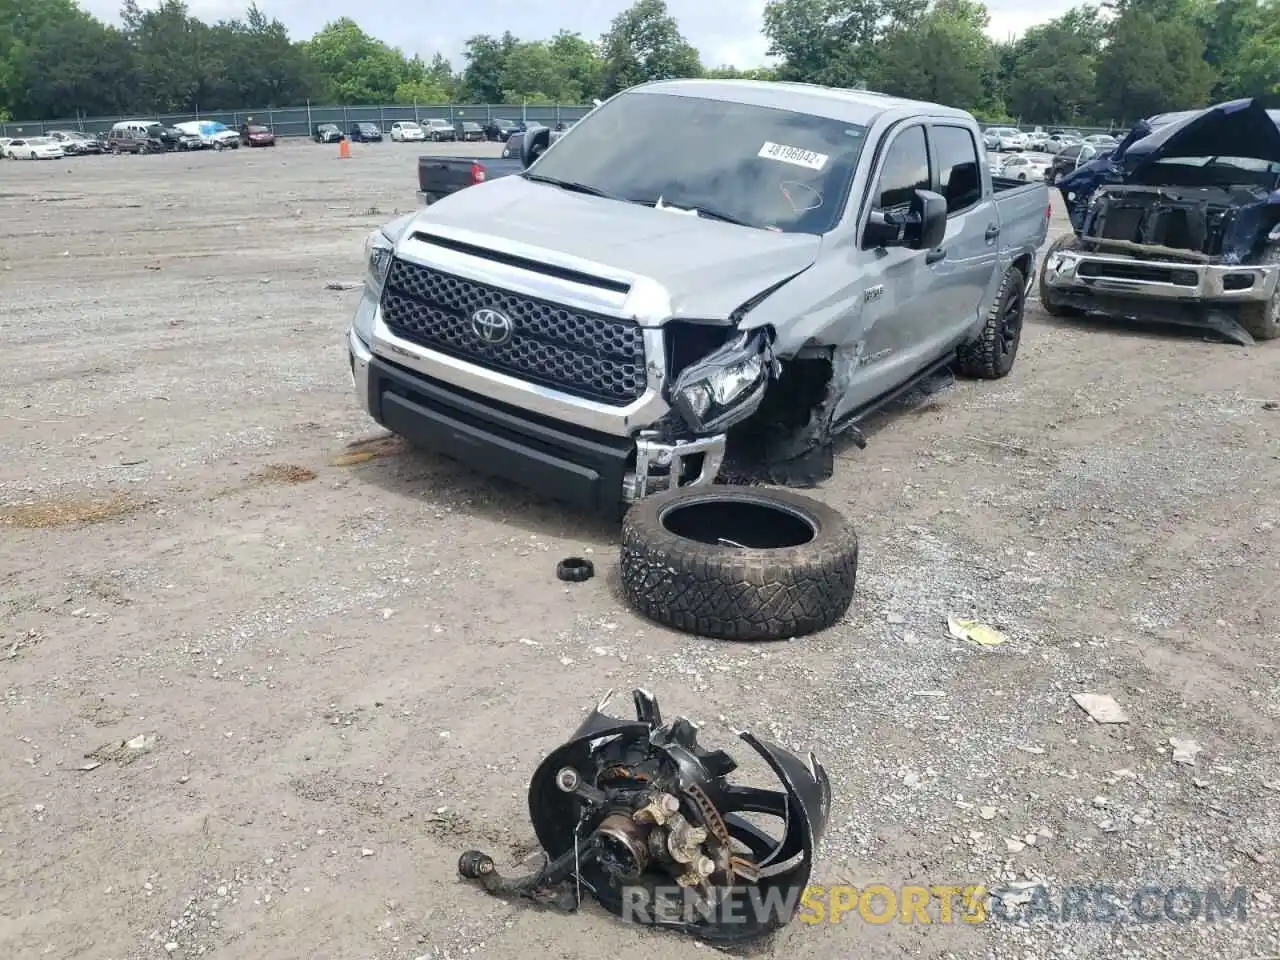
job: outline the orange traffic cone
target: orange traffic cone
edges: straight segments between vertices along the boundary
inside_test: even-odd
[[[339,141],[339,158],[346,159],[350,158],[351,154],[350,145],[349,141],[345,137]]]

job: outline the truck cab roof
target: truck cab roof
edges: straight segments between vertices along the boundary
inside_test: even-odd
[[[971,115],[959,109],[892,96],[871,91],[846,89],[796,82],[725,79],[678,79],[653,82],[632,88],[631,92],[655,93],[690,96],[795,111],[869,127],[879,119],[894,120],[923,113],[932,116],[954,117],[967,123],[973,123]]]

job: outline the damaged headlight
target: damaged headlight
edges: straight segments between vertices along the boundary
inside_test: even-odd
[[[672,404],[692,429],[699,433],[720,432],[752,415],[761,404],[772,368],[772,359],[768,334],[763,329],[745,333],[684,370],[675,381],[671,391]]]

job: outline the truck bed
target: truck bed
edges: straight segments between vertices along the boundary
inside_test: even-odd
[[[506,159],[490,157],[443,156],[424,155],[418,158],[418,194],[421,201],[427,204],[433,203],[445,196],[477,183],[519,173],[522,168],[520,159]]]

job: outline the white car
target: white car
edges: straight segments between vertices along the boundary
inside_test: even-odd
[[[1052,163],[1052,158],[1043,154],[1029,153],[1024,153],[1008,157],[1002,162],[998,171],[998,175],[1005,178],[1026,182],[1045,181]]]
[[[1015,128],[1007,127],[993,127],[984,131],[984,135],[989,138],[989,142],[994,144],[994,149],[1000,152],[1011,151],[1019,151],[1027,149],[1027,136]]]
[[[420,125],[413,121],[398,121],[391,125],[389,136],[391,141],[396,142],[425,141],[426,133]]]
[[[30,138],[14,138],[4,148],[4,155],[11,159],[57,159],[65,157],[65,153],[60,143],[52,138],[42,136]]]

